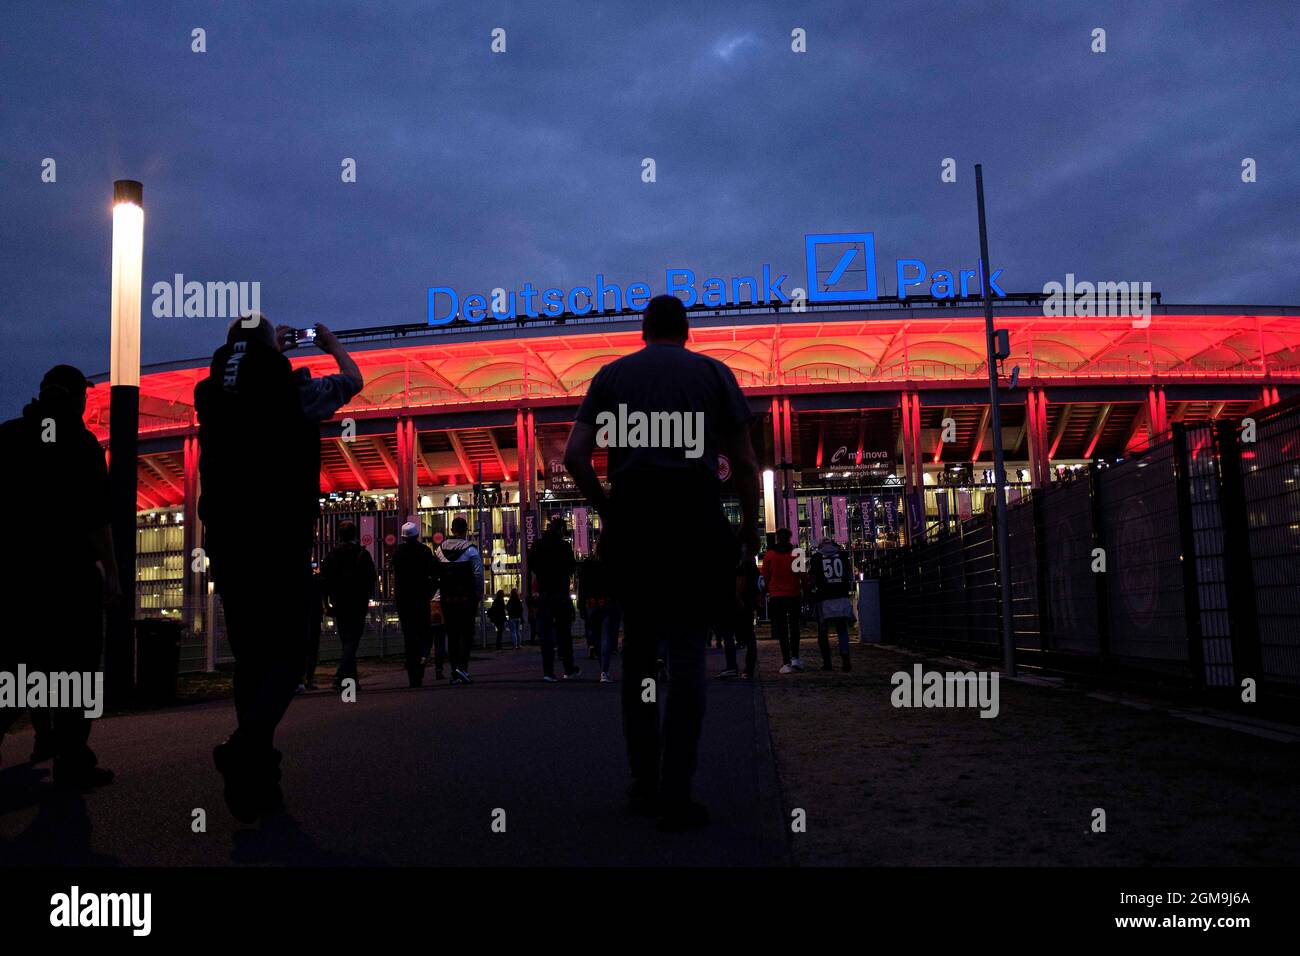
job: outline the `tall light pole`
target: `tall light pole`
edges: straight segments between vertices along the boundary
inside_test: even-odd
[[[143,236],[144,218],[141,183],[133,180],[114,181],[112,256],[110,375],[110,468],[111,524],[123,595],[122,603],[108,614],[105,661],[106,688],[110,701],[122,701],[131,695],[134,682],[134,641],[133,626],[136,598],[136,517]]]
[[[1001,427],[1000,405],[990,275],[982,173],[982,164],[975,164],[979,229],[981,281],[986,335],[986,359],[988,371],[994,468],[999,594],[1005,674],[1010,678],[1016,675],[1015,650],[1012,623],[1011,588],[1009,564],[1005,463]]]

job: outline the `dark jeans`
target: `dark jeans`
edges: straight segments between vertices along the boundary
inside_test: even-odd
[[[623,723],[630,769],[636,786],[648,794],[656,791],[665,802],[684,802],[690,799],[691,783],[698,759],[698,740],[706,708],[706,660],[709,627],[706,613],[684,614],[670,606],[646,604],[627,609],[624,627],[622,690]],[[667,638],[668,687],[656,686],[656,698],[667,692],[661,731],[659,704],[645,700],[645,680],[658,681],[657,659],[662,634]]]
[[[397,606],[399,621],[403,633],[405,665],[410,685],[416,687],[422,684],[425,667],[423,663],[430,640],[429,633],[431,628],[428,602],[421,602],[413,606]]]
[[[310,568],[306,551],[299,556],[272,556],[250,553],[213,557],[213,569],[220,569],[219,583],[228,637],[235,660],[233,687],[238,726],[231,741],[258,758],[271,752],[274,733],[292,699],[303,668],[303,642],[309,623],[306,619]]]
[[[833,624],[837,631],[840,655],[846,655],[850,654],[849,635],[849,620],[845,618],[838,618],[831,620],[819,620],[818,625],[818,644],[824,664],[829,667],[831,663],[831,657],[828,633],[829,627]]]
[[[447,641],[447,658],[453,670],[468,671],[474,632],[474,627],[477,614],[476,609],[460,609],[454,610],[444,605],[445,624]]]
[[[613,603],[600,604],[588,609],[588,642],[598,648],[601,669],[602,673],[610,673],[613,657],[617,654],[619,633],[622,621],[622,612],[618,605]]]
[[[541,594],[538,601],[538,627],[542,648],[544,676],[554,677],[554,661],[558,650],[565,673],[570,674],[575,670],[571,633],[573,614],[571,601],[567,595],[553,595]]]
[[[348,678],[357,679],[357,653],[366,623],[366,610],[350,609],[338,609],[335,615],[336,627],[342,647],[342,653],[335,677],[335,683]]]
[[[793,659],[799,657],[800,623],[800,609],[801,601],[799,597],[768,597],[768,611],[773,633],[779,642],[783,663],[790,664]]]
[[[724,622],[722,629],[727,670],[737,670],[737,645],[743,645],[746,650],[744,673],[751,676],[756,672],[757,651],[753,609],[736,610],[730,621]]]
[[[647,795],[656,791],[666,805],[688,802],[698,757],[698,742],[706,707],[706,658],[709,630],[721,600],[734,593],[734,572],[738,559],[738,544],[723,512],[717,484],[710,478],[693,473],[647,470],[615,480],[602,535],[624,619],[622,710],[627,751],[635,788]],[[693,549],[688,560],[664,549],[665,528],[691,528]],[[656,660],[665,647],[669,686],[655,686],[656,697],[665,703],[661,725],[659,704],[647,701],[647,681],[658,682]]]
[[[99,672],[103,632],[103,583],[98,571],[93,565],[66,573],[51,569],[49,582],[58,589],[44,595],[28,589],[22,596],[32,609],[57,608],[55,617],[45,622],[23,621],[21,614],[11,619],[0,639],[0,669],[16,676],[18,663],[25,663],[28,672],[81,674]],[[56,778],[66,771],[76,774],[94,767],[98,760],[88,744],[92,723],[84,714],[90,703],[82,707],[34,708],[28,711],[36,734],[37,746],[53,753]],[[0,739],[23,711],[18,708],[1,708],[0,713]]]

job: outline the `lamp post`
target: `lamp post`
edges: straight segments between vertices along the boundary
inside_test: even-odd
[[[986,338],[986,358],[989,382],[991,424],[994,467],[997,549],[1002,638],[1004,657],[1004,671],[1007,677],[1016,677],[1015,649],[1012,626],[1012,616],[1005,464],[1001,428],[1000,399],[997,370],[997,360],[992,305],[987,235],[982,174],[982,164],[975,164],[979,230],[981,280]]]
[[[123,589],[123,602],[108,615],[105,657],[106,692],[110,701],[119,702],[130,696],[134,682],[134,645],[133,622],[136,600],[136,564],[137,437],[138,433],[143,234],[144,218],[141,182],[129,180],[114,181],[112,256],[110,374],[110,474],[111,520],[116,558]]]

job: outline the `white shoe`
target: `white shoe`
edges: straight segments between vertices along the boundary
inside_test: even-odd
[[[608,672],[602,672],[599,679],[599,683],[609,683],[613,682],[611,677]]]
[[[779,673],[783,675],[793,673],[794,669],[791,664],[785,664],[780,668]]]
[[[790,666],[795,670],[800,671],[804,671],[804,666],[800,658],[797,657],[792,659]]]

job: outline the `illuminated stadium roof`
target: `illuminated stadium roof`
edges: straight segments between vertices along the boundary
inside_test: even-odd
[[[996,325],[1009,330],[1012,353],[1003,370],[1019,365],[1021,386],[1041,386],[1067,403],[1096,405],[1097,410],[1053,404],[1053,428],[1062,457],[1088,457],[1116,442],[1121,452],[1141,430],[1122,414],[1109,421],[1108,391],[1132,386],[1235,386],[1225,394],[1185,395],[1204,407],[1179,409],[1179,417],[1209,417],[1248,408],[1264,388],[1300,384],[1300,307],[1155,305],[1149,327],[1137,329],[1130,318],[1049,318],[1026,296],[1024,303],[995,306]],[[875,303],[819,308],[802,313],[756,308],[693,313],[689,347],[726,362],[747,394],[757,397],[842,394],[840,399],[822,399],[817,407],[867,408],[887,405],[887,393],[949,391],[976,458],[983,426],[973,390],[986,386],[982,314],[978,307],[885,307]],[[520,407],[575,406],[599,367],[640,347],[639,314],[626,313],[590,317],[445,327],[404,326],[339,332],[363,372],[366,387],[338,416],[364,420],[414,416],[422,429],[438,429],[439,416]],[[207,374],[208,358],[145,367],[140,378],[140,439],[178,438],[194,430],[193,386]],[[450,432],[450,449],[435,449],[421,458],[420,483],[451,483],[481,470],[486,480],[509,479],[514,467],[512,446],[506,453],[499,438],[467,429]],[[392,449],[333,449],[326,440],[323,488],[386,487]],[[108,438],[108,388],[98,387],[89,394],[87,421],[102,441]],[[176,503],[176,477],[165,460],[153,478],[158,503]],[[315,351],[292,359],[317,374],[334,371],[332,359]],[[935,394],[922,402],[940,408],[946,397]]]

